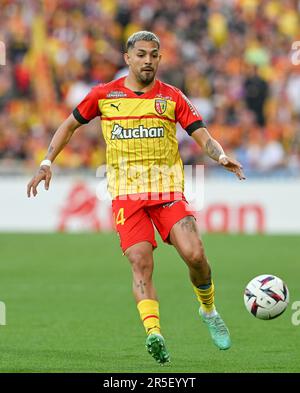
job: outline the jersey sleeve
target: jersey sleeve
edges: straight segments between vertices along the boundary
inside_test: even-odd
[[[196,129],[203,127],[207,127],[206,126],[202,118],[202,117],[194,106],[188,98],[179,90],[177,92],[176,106],[175,113],[176,119],[180,124],[187,132],[190,136]]]
[[[91,90],[85,97],[77,106],[73,111],[73,114],[77,121],[81,123],[81,124],[85,124],[87,123],[94,118],[98,116],[100,116],[100,112],[98,103],[99,97],[99,86],[95,86]]]

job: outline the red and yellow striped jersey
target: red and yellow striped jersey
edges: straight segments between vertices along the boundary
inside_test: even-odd
[[[204,126],[202,118],[195,108],[187,98],[179,89],[157,80],[151,90],[144,93],[134,92],[124,86],[124,77],[112,82],[94,87],[90,92],[73,111],[74,117],[82,124],[86,123],[97,116],[101,117],[103,135],[107,146],[106,157],[108,189],[114,199],[116,196],[140,193],[184,192],[184,180],[183,167],[178,148],[178,142],[176,136],[176,122],[180,123],[183,128],[190,134],[197,129]]]

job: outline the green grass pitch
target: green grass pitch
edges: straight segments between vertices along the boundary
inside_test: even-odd
[[[162,328],[172,360],[170,365],[161,367],[148,355],[144,347],[145,336],[131,292],[131,275],[128,262],[122,255],[116,234],[0,234],[0,300],[6,303],[7,325],[0,327],[0,372],[182,372],[300,372],[300,326],[294,326],[291,321],[292,311],[291,304],[300,298],[299,272],[300,242],[298,236],[275,236],[207,235],[203,238],[211,265],[216,286],[216,305],[231,331],[233,346],[229,351],[220,351],[213,344],[204,325],[197,314],[198,306],[188,279],[187,269],[173,248],[160,242],[155,254],[155,269],[154,280],[159,294]],[[242,293],[247,282],[255,276],[264,273],[271,273],[285,279],[290,291],[290,304],[288,310],[277,319],[269,321],[258,320],[249,314],[244,307]]]

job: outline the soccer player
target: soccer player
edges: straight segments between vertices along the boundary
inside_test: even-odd
[[[169,361],[169,355],[161,331],[159,315],[159,304],[152,280],[153,266],[153,251],[157,245],[154,234],[154,225],[165,243],[173,245],[187,266],[191,282],[197,298],[200,304],[199,313],[208,328],[213,341],[219,349],[226,350],[231,346],[229,331],[214,305],[214,286],[211,275],[211,271],[193,214],[183,194],[184,189],[183,166],[179,153],[176,135],[176,122],[179,122],[186,131],[206,153],[211,158],[241,179],[245,178],[240,164],[226,155],[218,142],[211,137],[200,115],[191,103],[180,90],[155,78],[159,63],[161,59],[159,38],[151,32],[140,31],[128,38],[124,59],[129,69],[128,76],[94,87],[56,131],[50,144],[48,152],[37,173],[29,183],[27,190],[28,197],[37,195],[37,185],[44,180],[46,190],[48,190],[51,177],[51,164],[67,143],[76,129],[97,116],[101,117],[103,134],[107,145],[107,170],[108,188],[112,196],[112,206],[117,230],[120,238],[121,248],[131,264],[133,279],[133,290],[139,314],[146,331],[146,348],[158,363],[162,364]]]

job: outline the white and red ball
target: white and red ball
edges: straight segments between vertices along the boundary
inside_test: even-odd
[[[247,285],[244,292],[244,302],[248,312],[255,316],[257,318],[266,320],[275,318],[281,315],[287,308],[289,301],[289,292],[285,283],[279,278],[270,274],[265,274],[253,278]]]

